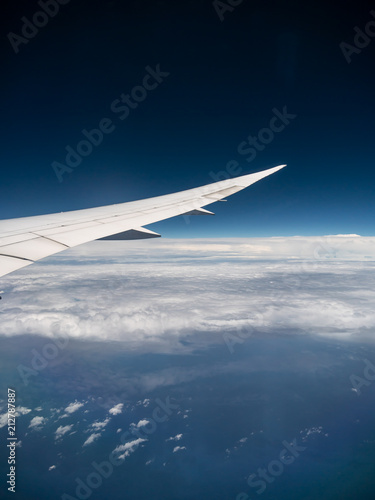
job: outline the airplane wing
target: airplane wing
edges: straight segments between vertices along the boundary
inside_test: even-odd
[[[179,215],[213,214],[202,207],[221,200],[282,169],[286,165],[282,165],[264,171],[232,178],[176,193],[130,202],[88,209],[52,214],[5,220],[0,220],[0,277],[31,264],[43,258],[81,244],[99,239],[134,239],[161,236],[143,227],[143,226]]]

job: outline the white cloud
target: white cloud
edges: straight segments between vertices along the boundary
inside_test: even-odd
[[[31,412],[32,410],[25,407],[16,407],[16,416],[25,415]]]
[[[181,440],[181,439],[183,436],[183,434],[177,434],[177,435],[173,437],[169,437],[166,441],[177,441]]]
[[[150,402],[150,399],[144,399],[143,401],[141,400],[137,401],[136,405],[138,406],[142,406],[141,405],[145,407],[149,406]]]
[[[136,424],[132,424],[130,425],[134,425],[138,428],[140,428],[146,426],[149,422],[149,420],[147,419],[142,419]]]
[[[195,343],[222,342],[221,333],[253,328],[264,331],[285,329],[296,334],[306,333],[331,337],[347,338],[370,335],[375,325],[374,288],[370,280],[371,261],[375,259],[375,238],[341,235],[322,237],[263,238],[220,240],[163,240],[151,242],[154,250],[150,252],[150,242],[98,242],[78,247],[19,271],[10,277],[15,292],[8,297],[8,309],[2,312],[0,335],[16,335],[30,333],[56,337],[62,334],[81,339],[120,340],[125,347],[135,350],[169,352],[197,348],[197,343],[181,344],[183,337],[199,332],[194,338]],[[75,411],[84,404],[76,402],[67,407]],[[129,288],[128,276],[137,286]],[[99,298],[92,302],[93,293]],[[14,310],[18,311],[14,322]],[[202,293],[197,294],[197,285]]]
[[[186,447],[184,446],[180,447],[182,446],[176,446],[175,448],[174,446],[173,453],[175,453],[179,451],[186,450]]]
[[[73,424],[69,425],[63,426],[59,426],[55,432],[55,439],[57,440],[59,439],[67,433],[73,428]]]
[[[37,416],[33,418],[32,418],[31,422],[30,420],[29,428],[39,431],[47,421],[47,419],[41,416]]]
[[[84,446],[86,446],[92,443],[100,437],[102,435],[99,433],[93,433],[87,438],[83,445]]]
[[[19,417],[20,416],[25,415],[31,412],[32,410],[25,407],[16,407],[15,412],[15,417]],[[0,415],[0,428],[5,427],[8,423],[8,413],[3,413],[5,414]]]
[[[227,448],[225,451],[228,456],[232,454],[232,452],[236,451],[240,448],[246,443],[248,439],[247,437],[243,437],[237,441],[237,446],[233,446],[233,448]],[[252,431],[251,435],[255,434]]]
[[[123,445],[121,445],[117,446],[113,452],[113,453],[117,454],[118,459],[124,459],[134,452],[140,444],[147,441],[147,439],[138,438],[138,439],[128,442]]]
[[[110,418],[107,417],[104,421],[100,422],[95,422],[91,424],[92,429],[97,430],[103,429],[103,428],[107,426],[107,425],[110,421]]]
[[[51,465],[53,466],[50,466],[48,470],[50,471],[56,469],[56,465]]]
[[[112,415],[117,415],[122,413],[122,410],[124,405],[121,403],[119,403],[109,410],[109,413]]]
[[[315,427],[307,428],[299,432],[302,436],[302,441],[306,442],[309,437],[312,436],[321,434],[325,437],[328,437],[328,433],[324,433],[323,427],[321,426],[317,426]]]
[[[0,428],[5,427],[7,425],[8,419],[8,414],[6,413],[1,415],[0,416]]]
[[[69,414],[71,414],[75,412],[85,404],[80,402],[76,401],[69,404],[68,407],[65,408],[65,412]]]

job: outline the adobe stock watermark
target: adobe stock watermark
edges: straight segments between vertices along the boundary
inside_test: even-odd
[[[371,384],[375,379],[375,365],[368,360],[369,359],[364,359],[364,364],[365,364],[362,376],[354,374],[352,374],[349,378],[352,386],[352,390],[359,396],[361,395],[361,389],[363,386],[367,387],[371,385]]]
[[[88,157],[103,141],[104,137],[114,132],[116,126],[112,118],[104,117],[98,122],[97,127],[90,130],[84,129],[81,131],[82,137],[74,148],[70,144],[65,147],[66,154],[64,162],[53,161],[51,165],[59,182],[63,182],[63,175],[71,172],[81,164],[84,158]],[[157,64],[155,69],[147,65],[145,69],[146,71],[141,84],[134,86],[128,94],[123,93],[110,104],[110,110],[121,121],[125,120],[130,115],[131,111],[136,109],[147,97],[150,91],[155,90],[171,73],[160,70],[160,64]]]
[[[276,135],[285,130],[285,128],[298,116],[295,114],[289,113],[286,105],[282,107],[282,111],[276,108],[272,109],[273,115],[270,120],[267,127],[260,129],[256,135],[249,135],[246,140],[240,142],[237,147],[237,151],[239,155],[244,156],[246,161],[250,164],[257,157],[258,153],[263,151],[274,139]],[[230,160],[226,165],[225,169],[218,172],[209,172],[210,177],[216,182],[236,176],[241,175],[243,169],[237,160]]]
[[[134,425],[127,431],[122,434],[120,438],[121,443],[108,455],[108,459],[98,463],[95,461],[91,462],[91,471],[84,480],[79,477],[75,479],[76,485],[75,492],[75,496],[65,493],[61,497],[62,500],[86,500],[92,495],[93,491],[98,489],[103,484],[103,480],[108,480],[112,475],[116,468],[123,464],[126,458],[137,449],[140,445],[148,440],[149,436],[155,432],[159,424],[168,420],[174,411],[180,408],[178,404],[171,403],[170,399],[168,396],[164,402],[156,398],[156,406],[152,413],[152,418],[147,418],[147,424],[143,423],[141,427]],[[136,439],[132,439],[135,435]]]
[[[371,43],[371,39],[375,37],[375,10],[371,10],[370,13],[373,19],[368,22],[362,29],[357,26],[354,27],[355,37],[354,35],[353,43],[341,42],[339,46],[348,64],[352,63],[352,58],[353,54],[360,54],[364,48],[365,48]]]
[[[243,0],[228,0],[224,1],[218,0],[214,0],[212,4],[216,13],[222,23],[224,21],[224,17],[226,12],[233,12],[237,6],[238,6],[243,3]]]
[[[17,370],[25,386],[29,386],[29,378],[37,376],[41,372],[47,368],[51,361],[56,359],[62,350],[66,348],[69,342],[69,337],[60,335],[58,338],[54,339],[44,345],[40,351],[36,349],[31,349],[31,366],[20,364],[17,366]]]
[[[292,443],[290,443],[285,440],[282,442],[283,448],[280,453],[278,459],[270,461],[266,468],[258,468],[257,473],[250,474],[247,480],[247,483],[250,488],[257,488],[256,492],[259,496],[266,490],[268,485],[274,482],[276,478],[282,475],[286,466],[292,465],[300,455],[300,453],[306,450],[306,447],[298,445],[296,439],[293,439]],[[235,500],[248,500],[251,498],[246,492],[242,492],[237,495]]]
[[[21,31],[21,35],[13,32],[8,33],[7,37],[15,53],[18,54],[20,50],[20,45],[26,45],[39,33],[40,29],[45,27],[49,22],[53,18],[60,12],[60,6],[68,4],[71,0],[38,0],[38,4],[41,10],[35,12],[31,19],[28,19],[25,15],[21,19],[22,24]]]

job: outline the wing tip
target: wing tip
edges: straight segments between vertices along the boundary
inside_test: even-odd
[[[271,174],[280,170],[286,167],[288,165],[286,164],[282,164],[277,166],[269,169],[264,170],[263,172],[269,172],[269,174]],[[260,173],[262,172],[257,172]]]
[[[244,188],[266,177],[271,175],[284,168],[288,165],[287,164],[282,164],[272,168],[241,176],[242,177],[236,178],[242,180],[241,184]]]

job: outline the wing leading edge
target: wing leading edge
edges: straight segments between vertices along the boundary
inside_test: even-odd
[[[43,258],[87,242],[99,239],[134,239],[160,236],[143,226],[179,215],[213,214],[202,207],[224,199],[285,167],[285,164],[259,172],[228,179],[199,187],[167,195],[119,204],[62,213],[29,217],[25,218],[4,220],[0,221],[0,277],[33,263]]]

